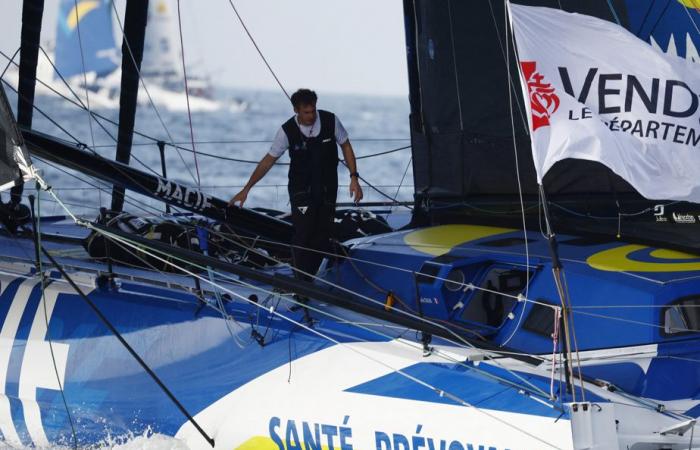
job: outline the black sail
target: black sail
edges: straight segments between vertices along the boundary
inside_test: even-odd
[[[122,48],[122,67],[118,139],[116,153],[116,161],[121,163],[128,164],[130,159],[140,77],[139,73],[143,56],[145,34],[148,11],[148,0],[127,0],[124,24],[124,32]],[[115,185],[113,190],[111,210],[122,211],[124,200],[124,187]]]
[[[502,0],[442,1],[420,0],[404,0],[411,113],[411,131],[417,223],[430,224],[465,222],[521,226],[520,188],[524,196],[528,225],[537,230],[539,223],[538,192],[514,50],[506,35],[507,24]],[[614,239],[618,236],[632,241],[700,251],[700,218],[694,226],[657,221],[654,207],[661,202],[644,199],[628,183],[600,163],[569,159],[556,163],[543,180],[557,232],[591,233]],[[619,23],[633,32],[638,31],[630,23],[628,7],[635,7],[636,3],[623,0],[519,0],[514,3],[563,9]],[[672,210],[678,213],[700,212],[699,205],[674,202]],[[658,21],[642,14],[646,32]],[[517,147],[517,163],[513,146]]]

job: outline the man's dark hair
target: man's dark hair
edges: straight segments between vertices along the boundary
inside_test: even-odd
[[[315,92],[309,89],[302,88],[293,93],[290,100],[294,108],[298,108],[302,105],[315,105],[317,101],[317,96]]]

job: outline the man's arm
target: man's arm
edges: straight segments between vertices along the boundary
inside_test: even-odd
[[[235,205],[237,202],[242,207],[247,198],[247,196],[250,190],[257,182],[261,180],[275,163],[278,158],[267,153],[258,164],[251,175],[250,178],[245,186],[241,191],[231,198],[229,202],[228,201],[229,206]]]
[[[359,177],[357,174],[356,160],[352,146],[348,138],[341,146],[345,161],[350,173],[350,179],[349,192],[355,203],[358,203],[363,197],[363,192],[359,182]]]

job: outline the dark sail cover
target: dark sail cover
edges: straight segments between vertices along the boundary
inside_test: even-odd
[[[431,223],[473,221],[521,227],[519,191],[523,192],[528,220],[533,228],[539,227],[538,191],[516,61],[502,0],[455,1],[404,0],[410,95],[415,197],[421,216]],[[692,204],[652,201],[645,199],[625,181],[600,163],[569,159],[556,163],[543,180],[557,230],[598,234],[679,248],[700,250],[700,206]],[[700,39],[692,21],[700,24],[700,13],[679,1],[657,2],[650,0],[516,0],[518,4],[549,7],[589,15],[620,24],[643,39],[664,50],[677,49],[680,56],[697,60],[696,48],[686,44]]]
[[[12,111],[3,87],[0,83],[0,191],[8,189],[12,187],[23,183],[23,173],[18,164],[31,164],[29,156],[24,147],[21,135],[18,131]]]

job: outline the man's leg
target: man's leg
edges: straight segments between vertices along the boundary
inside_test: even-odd
[[[315,263],[315,256],[314,252],[307,250],[313,246],[313,237],[315,232],[316,210],[313,206],[292,206],[292,222],[294,230],[292,241],[292,263],[295,269],[294,276],[300,279],[307,280],[312,280],[310,275],[314,275],[318,267]],[[298,273],[300,271],[305,273]]]
[[[331,240],[334,223],[335,211],[334,205],[323,205],[318,208],[316,219],[316,228],[313,237],[312,247],[317,250],[318,250],[316,264],[316,271],[324,258],[330,257],[333,252],[333,246]]]

